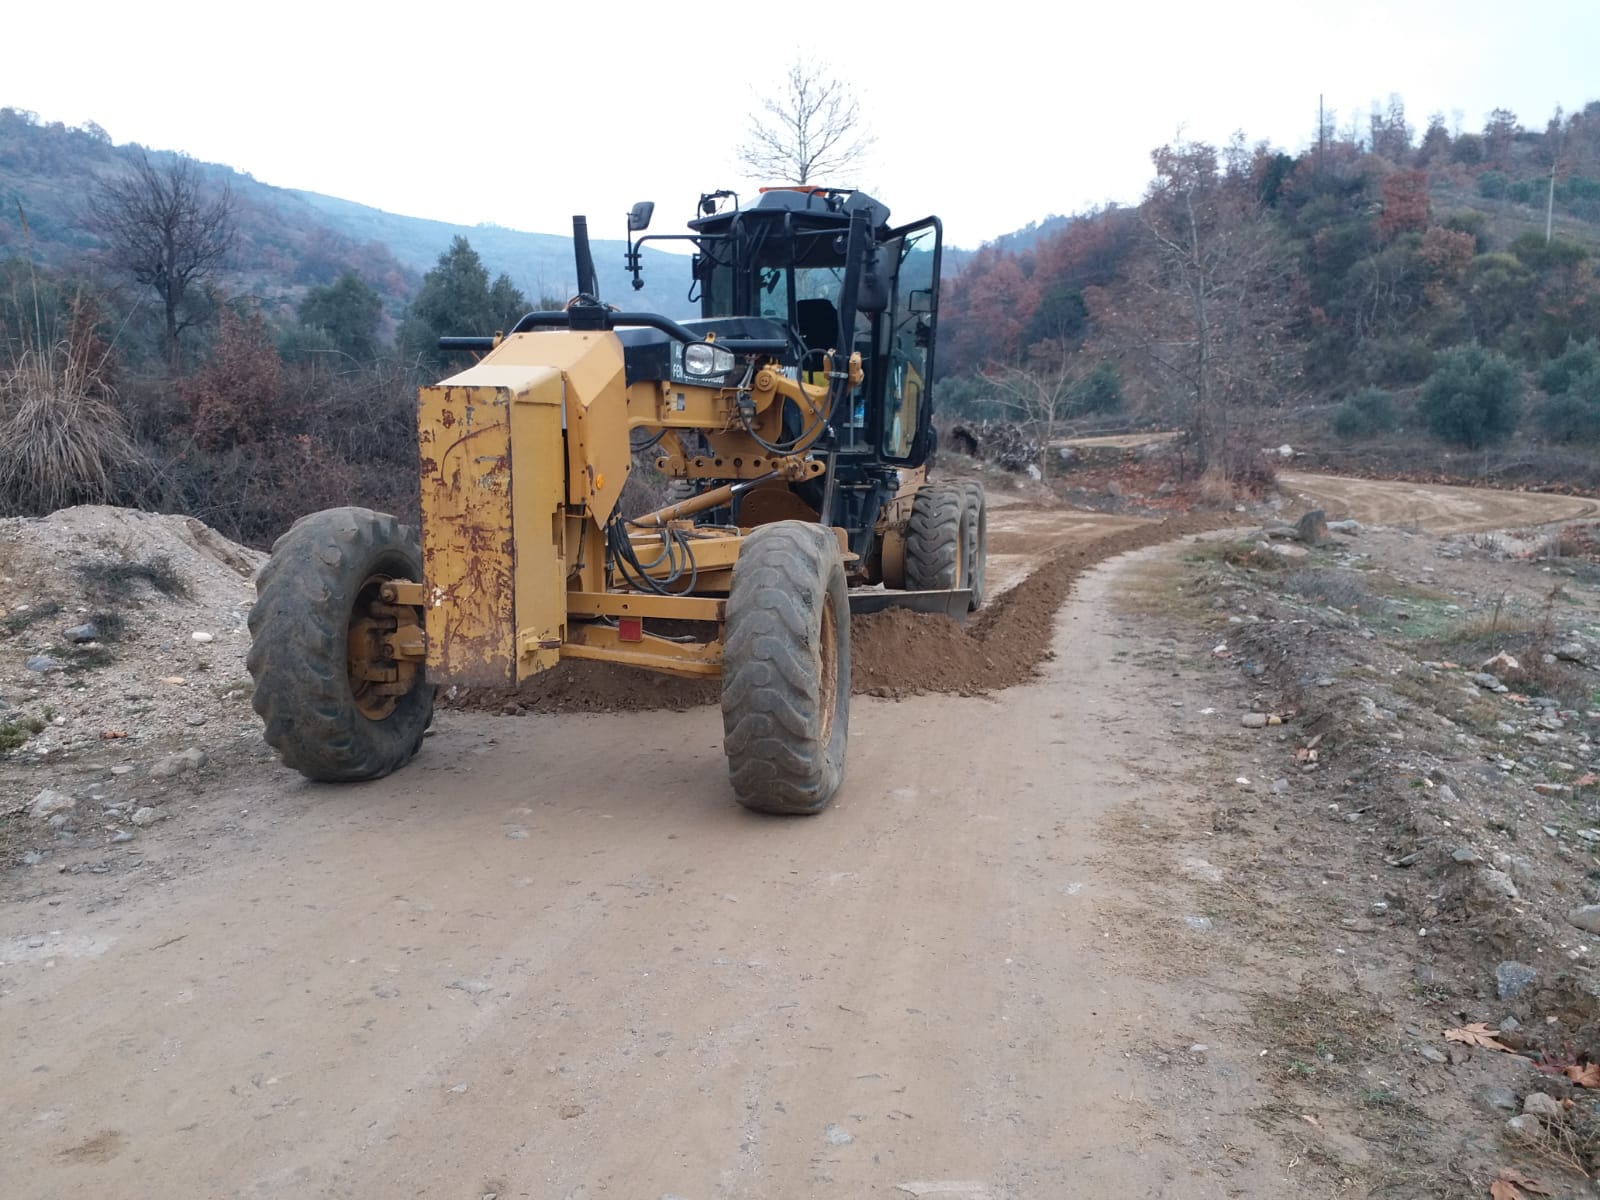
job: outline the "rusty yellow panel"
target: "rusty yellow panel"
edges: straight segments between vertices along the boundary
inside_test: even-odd
[[[564,385],[561,373],[553,367],[534,368],[525,386],[516,393],[511,408],[512,460],[514,464],[513,511],[517,550],[515,573],[517,646],[516,676],[519,681],[556,665],[566,633],[568,563],[564,448],[562,422]]]
[[[504,384],[525,376],[529,367],[547,367],[560,371],[564,386],[564,426],[567,436],[568,468],[566,472],[567,502],[574,507],[587,507],[601,524],[611,515],[632,465],[628,445],[627,401],[622,343],[610,332],[541,331],[509,335],[481,362],[448,382],[492,382]]]
[[[509,393],[497,387],[439,386],[420,389],[418,409],[426,631],[428,636],[427,667],[430,678],[439,683],[487,686],[509,684],[514,678],[514,600]]]

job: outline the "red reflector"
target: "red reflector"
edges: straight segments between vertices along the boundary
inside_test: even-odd
[[[642,618],[636,617],[619,617],[618,622],[619,640],[623,642],[643,642]]]

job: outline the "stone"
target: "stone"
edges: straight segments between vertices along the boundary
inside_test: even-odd
[[[1563,1108],[1559,1101],[1547,1093],[1533,1091],[1524,1098],[1522,1106],[1523,1113],[1549,1121],[1559,1121],[1563,1115]]]
[[[1325,512],[1321,510],[1312,510],[1302,515],[1296,525],[1296,535],[1299,541],[1313,546],[1320,545],[1327,541],[1329,535]]]
[[[1542,1124],[1537,1117],[1525,1113],[1510,1118],[1506,1123],[1507,1131],[1516,1139],[1528,1144],[1537,1144],[1543,1141],[1544,1135]]]
[[[129,774],[134,770],[133,766],[129,764],[118,764],[110,768],[110,774],[114,776],[121,776]]]
[[[193,712],[185,715],[185,724],[191,727],[196,727],[204,725],[207,720],[205,714],[197,712]]]
[[[63,633],[64,637],[76,644],[80,644],[97,641],[99,637],[99,632],[96,626],[90,621],[82,624],[67,628]]]
[[[1446,1064],[1449,1060],[1447,1055],[1431,1045],[1424,1044],[1418,1047],[1417,1053],[1427,1061],[1440,1065]]]
[[[830,1145],[836,1146],[847,1145],[854,1141],[853,1135],[836,1124],[829,1124],[824,1131],[824,1140]]]
[[[131,823],[137,827],[147,827],[153,824],[160,818],[156,809],[150,806],[142,806],[135,811],[130,818]]]
[[[47,820],[57,814],[76,808],[76,800],[70,795],[48,788],[39,792],[33,799],[28,810],[29,816],[36,820]]]
[[[1210,917],[1192,915],[1185,915],[1183,919],[1186,926],[1195,932],[1208,932],[1214,929],[1214,923]]]
[[[1600,905],[1591,904],[1577,907],[1568,912],[1567,921],[1574,926],[1589,933],[1600,934]]]
[[[112,844],[122,844],[132,841],[134,837],[132,833],[126,830],[118,830],[112,835],[110,840]]]
[[[1285,778],[1279,778],[1272,783],[1270,789],[1272,793],[1280,795],[1288,794],[1291,791],[1289,781]]]
[[[1486,891],[1509,900],[1519,899],[1519,892],[1510,875],[1501,870],[1486,867],[1479,874],[1479,879]]]
[[[205,644],[214,641],[214,635],[205,631],[195,631],[190,635],[193,642],[200,644]]]
[[[1471,682],[1483,689],[1496,692],[1504,692],[1508,690],[1497,676],[1484,672],[1478,672],[1470,676]]]
[[[25,663],[26,669],[33,672],[43,673],[65,669],[65,663],[48,655],[35,655],[29,657]]]
[[[1524,991],[1537,980],[1538,974],[1535,969],[1525,964],[1512,960],[1500,962],[1495,970],[1496,989],[1499,999],[1504,1000],[1512,999]]]
[[[203,749],[197,747],[167,756],[158,761],[150,770],[150,777],[160,779],[173,778],[187,771],[197,770],[208,762],[208,756]]]
[[[1243,715],[1241,725],[1245,728],[1257,729],[1264,728],[1268,725],[1268,714],[1251,712]]]
[[[1365,527],[1358,521],[1353,519],[1345,519],[1341,520],[1330,521],[1325,524],[1328,532],[1349,536],[1354,536],[1363,532]]]
[[[1499,671],[1511,671],[1520,670],[1520,665],[1517,659],[1511,655],[1502,651],[1484,662],[1480,666],[1480,671],[1488,673]]]
[[[1555,647],[1553,653],[1558,660],[1581,664],[1587,663],[1591,653],[1581,643],[1569,642]]]
[[[1267,550],[1276,556],[1293,561],[1303,560],[1309,558],[1309,551],[1305,546],[1288,543],[1281,543],[1275,542],[1268,545]]]
[[[1497,1085],[1480,1087],[1475,1093],[1475,1097],[1482,1106],[1492,1111],[1497,1111],[1515,1113],[1519,1106],[1515,1092],[1509,1087]]]
[[[1462,864],[1474,864],[1482,861],[1480,856],[1476,850],[1470,847],[1459,847],[1452,851],[1451,857],[1455,863]]]

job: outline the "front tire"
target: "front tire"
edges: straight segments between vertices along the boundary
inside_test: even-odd
[[[730,779],[740,804],[757,812],[810,815],[825,807],[842,781],[847,743],[850,687],[849,601],[842,556],[833,531],[813,523],[790,519],[759,527],[746,537],[734,566],[724,633],[722,708]]]
[[[932,485],[921,488],[915,495],[905,540],[905,574],[907,590],[946,590],[967,587],[968,565],[972,558],[973,530],[966,491],[960,486]]]
[[[246,664],[256,684],[251,704],[265,722],[265,738],[286,764],[314,781],[344,782],[374,779],[391,773],[415,755],[432,715],[434,692],[419,665],[406,692],[398,697],[385,695],[371,684],[351,652],[351,630],[366,614],[384,581],[422,578],[420,545],[416,533],[393,517],[364,508],[348,507],[317,512],[298,521],[273,547],[272,556],[256,577],[258,597],[248,619],[252,642]]]

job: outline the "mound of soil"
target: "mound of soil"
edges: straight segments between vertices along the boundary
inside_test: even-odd
[[[249,637],[244,623],[254,596],[252,577],[265,556],[229,541],[193,518],[101,506],[63,508],[43,519],[0,519],[0,721],[31,735],[15,750],[25,760],[92,748],[120,756],[143,744],[178,742],[194,746],[238,737],[255,724],[248,702],[251,684],[243,665]]]
[[[892,698],[928,693],[983,694],[1025,682],[1049,655],[1055,616],[1080,572],[1105,559],[1166,540],[1221,527],[1232,519],[1210,515],[1177,517],[1107,533],[1057,553],[963,627],[947,617],[894,609],[854,617],[851,621],[853,693]],[[440,697],[445,706],[511,713],[616,712],[663,709],[680,710],[719,702],[720,681],[675,678],[604,663],[569,661],[515,689],[464,689]]]

